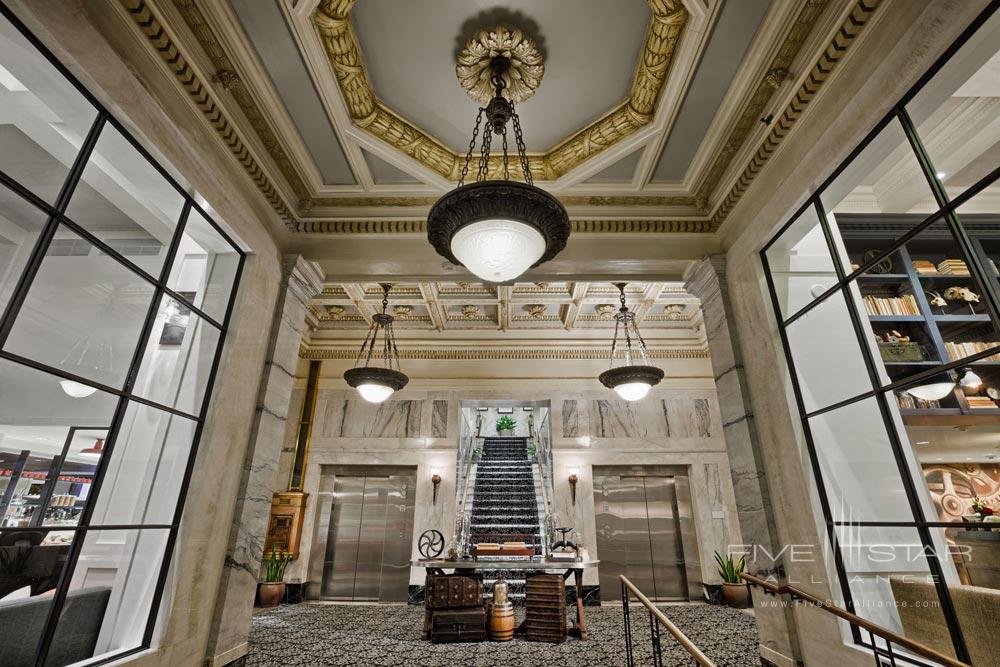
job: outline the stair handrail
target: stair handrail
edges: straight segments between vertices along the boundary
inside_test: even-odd
[[[624,621],[626,636],[626,650],[627,664],[631,667],[635,664],[632,647],[631,626],[629,607],[629,598],[632,594],[646,609],[650,616],[650,624],[651,642],[653,650],[653,665],[662,665],[660,637],[660,627],[666,629],[678,644],[702,667],[716,667],[715,663],[708,657],[656,606],[624,575],[618,575],[622,585],[622,597]]]
[[[968,664],[937,651],[932,648],[901,635],[835,605],[831,601],[821,599],[808,592],[791,585],[775,583],[755,575],[744,573],[742,578],[752,586],[758,586],[767,593],[775,595],[788,595],[793,601],[800,600],[819,608],[852,624],[863,628],[873,635],[883,639],[891,652],[891,644],[895,644],[906,649],[915,654],[949,667],[971,667]]]
[[[464,513],[466,508],[469,480],[474,457],[475,441],[479,437],[476,430],[463,413],[463,422],[460,437],[458,456],[459,456],[458,466],[460,474],[460,478],[458,486],[459,500],[458,513]]]

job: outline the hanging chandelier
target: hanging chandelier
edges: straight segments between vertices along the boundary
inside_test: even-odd
[[[660,382],[664,376],[664,371],[657,367],[650,365],[645,344],[636,324],[635,313],[627,308],[624,290],[627,283],[613,283],[620,291],[620,309],[614,316],[615,322],[615,332],[612,344],[609,369],[600,374],[599,379],[603,385],[614,390],[624,399],[630,401],[639,400],[646,396],[652,387]],[[620,330],[622,332],[624,345],[620,346],[618,342]]]
[[[458,187],[440,198],[430,210],[427,223],[428,240],[439,254],[455,264],[461,264],[485,282],[505,282],[515,279],[528,269],[551,259],[565,247],[570,231],[568,214],[562,204],[552,195],[533,184],[519,119],[513,104],[530,96],[541,80],[541,56],[532,42],[518,31],[501,27],[479,33],[459,56],[459,79],[474,99],[488,101],[478,112],[468,150],[461,169]],[[524,181],[511,180],[511,167],[508,152],[508,122],[512,128],[517,150],[515,172],[519,167]],[[492,168],[501,178],[491,178],[491,147],[494,134],[502,140],[501,162]],[[474,182],[466,183],[480,130],[482,135]]]
[[[356,388],[361,396],[368,402],[381,403],[397,390],[401,390],[408,382],[409,378],[399,370],[399,359],[393,328],[394,317],[388,314],[388,296],[392,285],[387,283],[379,283],[383,291],[382,312],[373,314],[371,326],[357,356],[354,367],[344,372],[344,378],[350,386]],[[381,333],[381,354],[384,366],[372,366],[372,359]],[[364,365],[360,365],[362,360],[364,356]]]

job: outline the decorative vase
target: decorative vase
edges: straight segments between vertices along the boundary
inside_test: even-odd
[[[262,607],[276,607],[282,602],[285,596],[285,582],[265,582],[260,584],[259,595],[260,603]]]
[[[723,583],[723,598],[727,606],[738,609],[744,609],[749,606],[750,598],[750,593],[747,584],[741,583]]]
[[[498,435],[501,437],[508,437],[513,436],[513,430],[511,429],[501,429],[503,430],[498,430]]]

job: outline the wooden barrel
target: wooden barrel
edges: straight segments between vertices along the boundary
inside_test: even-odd
[[[495,604],[491,606],[488,625],[489,633],[490,638],[495,641],[508,641],[513,639],[516,624],[513,606],[511,602],[507,602],[502,604]]]

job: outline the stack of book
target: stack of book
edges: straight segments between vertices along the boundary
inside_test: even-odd
[[[914,260],[912,263],[914,270],[919,274],[937,274],[939,269],[931,262],[927,260]]]
[[[898,404],[901,409],[931,409],[940,407],[940,402],[936,400],[926,400],[918,399],[904,392],[897,393]]]
[[[951,259],[946,259],[939,263],[937,267],[939,273],[946,275],[959,275],[966,276],[970,275],[967,265],[963,260]]]
[[[869,295],[862,297],[868,314],[876,316],[883,315],[921,315],[915,298],[911,293],[900,297],[877,297]]]
[[[966,400],[970,408],[996,408],[997,406],[993,399],[992,399],[987,396],[967,396]]]
[[[992,341],[981,341],[977,342],[945,342],[945,348],[950,361],[954,361],[1000,346],[1000,342]],[[986,360],[1000,360],[1000,354],[996,354],[986,358]]]

